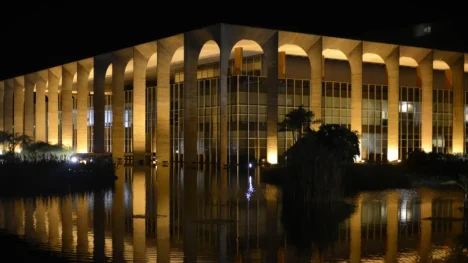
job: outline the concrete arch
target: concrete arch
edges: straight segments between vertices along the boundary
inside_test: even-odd
[[[278,49],[279,52],[284,52],[288,55],[299,56],[307,57],[307,53],[306,52],[303,48],[297,45],[291,44],[285,44],[281,46]]]
[[[464,55],[464,72],[468,72],[468,55],[466,52]]]
[[[465,146],[465,132],[464,95],[464,71],[465,57],[463,53],[445,51],[435,50],[434,53],[434,61],[442,61],[446,63],[437,62],[439,66],[445,68],[449,67],[449,69],[445,69],[446,84],[446,88],[451,88],[453,93],[453,132],[452,136],[453,140],[452,153],[463,153]]]
[[[419,66],[419,64],[414,58],[405,56],[400,56],[399,61],[400,66],[403,66],[415,68]]]
[[[306,51],[300,46],[295,44],[284,44],[278,48],[278,53],[279,51],[278,58],[278,77],[281,78],[286,78],[290,77],[294,78],[296,76],[290,76],[292,75],[287,73],[289,72],[290,73],[292,71],[288,70],[288,61],[287,56],[304,57],[308,58],[310,63],[303,67],[306,67],[306,72],[310,73],[311,71],[312,63],[313,65],[312,60],[308,55]],[[310,75],[309,78],[310,80]]]
[[[220,48],[217,42],[213,40],[209,40],[203,45],[200,51],[199,57],[199,61],[202,60],[207,60],[216,59],[216,57],[219,61],[220,52]]]
[[[445,61],[441,60],[434,60],[433,63],[433,69],[436,70],[450,70],[450,67]]]
[[[146,68],[146,79],[147,83],[152,83],[152,80],[156,80],[157,78],[157,52],[152,53],[148,59],[148,62]]]
[[[374,53],[364,53],[363,56],[363,62],[372,63],[381,64],[385,64],[385,62],[383,58],[379,55]]]
[[[76,151],[79,153],[87,153],[89,149],[88,140],[88,105],[89,95],[91,90],[93,86],[94,70],[93,66],[94,62],[93,58],[87,58],[89,59],[84,59],[77,62],[77,75],[76,85],[77,95],[77,126]]]
[[[322,54],[325,59],[331,59],[342,60],[346,60],[347,62],[348,58],[347,55],[342,51],[338,49],[331,49],[327,48],[322,51]]]

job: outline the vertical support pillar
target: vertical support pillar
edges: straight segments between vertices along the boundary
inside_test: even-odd
[[[25,114],[24,125],[24,134],[30,137],[31,138],[33,138],[34,134],[34,88],[36,80],[36,74],[34,73],[25,76],[24,90],[24,110]]]
[[[125,69],[128,62],[130,58],[130,56],[123,54],[119,54],[115,53],[113,58],[112,67],[112,139],[112,153],[115,158],[119,158],[123,159],[125,150],[124,143],[124,114],[125,96],[124,85]],[[133,123],[138,119],[145,119],[144,116],[146,115],[138,115],[134,114],[135,117]],[[142,136],[134,133],[133,141],[137,140],[137,137]],[[131,54],[132,49],[127,49]],[[120,53],[126,53],[125,51]],[[135,86],[134,88],[134,94],[135,92]]]
[[[278,88],[279,84],[278,77],[278,32],[275,32],[271,38],[265,42],[263,46],[264,54],[264,62],[263,66],[267,75],[264,85],[266,85],[268,91],[267,92],[267,162],[275,165],[278,161],[278,121]]]
[[[4,104],[5,86],[5,81],[0,81],[0,131],[4,131],[4,110],[5,104]]]
[[[201,49],[195,32],[190,32],[184,34],[184,126],[183,133],[184,155],[183,159],[184,163],[184,183],[184,196],[183,200],[184,214],[184,240],[196,240],[197,236],[196,226],[193,221],[197,218],[198,210],[198,201],[196,185],[197,185],[196,167],[198,158],[197,145],[197,135],[198,131],[197,122],[197,106],[198,102],[197,77],[197,70],[199,53]],[[197,248],[197,243],[190,243],[184,242],[184,248],[185,258],[186,262],[196,262]]]
[[[62,145],[67,148],[73,148],[73,101],[72,88],[74,76],[76,73],[77,68],[76,63],[70,63],[62,67],[62,84],[61,91],[62,125]]]
[[[5,104],[4,109],[4,131],[9,132],[13,132],[13,101],[14,85],[14,81],[13,79],[9,79],[5,81],[5,85],[4,104]]]
[[[465,131],[465,123],[464,100],[464,57],[462,54],[450,67],[452,72],[453,80],[453,142],[452,153],[459,153],[463,154],[465,145],[464,135]]]
[[[22,77],[16,77],[14,80],[14,133],[17,133],[23,135],[24,133],[24,76],[20,76]]]
[[[89,78],[90,72],[93,65],[93,59],[85,59],[87,60],[82,60],[77,63],[77,127],[77,153],[88,153],[88,130],[87,128],[88,106],[89,86],[88,88]]]
[[[362,65],[363,49],[363,45],[361,41],[356,47],[348,56],[351,72],[351,130],[357,131],[360,136],[362,133]],[[359,147],[361,153],[361,144]]]
[[[243,48],[241,47],[236,47],[234,50],[234,75],[240,75],[242,74],[243,64]]]
[[[146,71],[149,57],[145,56],[136,46],[134,49],[134,65],[133,72],[134,76],[133,81],[133,154],[134,165],[139,163],[144,164],[145,159],[146,147],[146,132],[145,128],[146,114]]]
[[[46,133],[47,135],[46,128],[47,130],[46,121],[46,92],[45,94],[47,80],[48,80],[48,70],[44,70],[36,73],[36,88],[35,123],[35,142],[47,142]]]
[[[48,143],[54,145],[58,144],[58,123],[59,125],[58,118],[59,118],[58,113],[58,87],[60,76],[60,68],[49,69],[48,76],[48,122],[47,126],[48,132]]]
[[[219,98],[220,116],[219,120],[220,124],[220,161],[219,163],[221,168],[229,164],[228,155],[228,92],[228,72],[229,62],[230,56],[232,49],[231,43],[229,43],[229,33],[227,29],[223,26],[221,26],[221,37],[219,45],[220,45],[220,71],[219,94]]]
[[[93,89],[94,93],[93,100],[94,115],[93,152],[98,153],[105,153],[104,140],[104,126],[105,96],[105,81],[107,68],[109,67],[110,63],[104,56],[98,56],[94,58],[94,80]]]
[[[394,161],[399,159],[399,148],[398,150],[399,142],[398,144],[399,136],[399,52],[399,46],[393,50],[385,60],[386,68],[387,72],[388,86],[388,107],[387,111],[388,113],[388,136],[387,157],[388,161]]]
[[[422,95],[422,105],[421,112],[427,114],[422,114],[421,119],[421,142],[422,150],[426,152],[432,152],[433,144],[432,138],[433,130],[433,68],[433,52],[431,51],[419,64],[417,70],[419,77],[421,81]]]
[[[282,52],[278,52],[278,78],[281,79],[286,78],[286,52],[284,51],[280,51]]]
[[[170,161],[170,83],[170,66],[175,49],[175,47],[171,46],[171,42],[167,39],[157,41],[157,78],[156,101],[156,134],[153,136],[156,137],[156,149],[152,149],[157,152],[157,159],[163,162],[166,161]]]
[[[321,119],[321,115],[322,109],[321,110],[322,92],[323,64],[322,45],[322,38],[320,37],[311,47],[307,52],[310,64],[311,70],[311,75],[310,90],[309,101],[310,109],[315,115],[315,119]],[[313,129],[318,128],[320,124],[311,125]]]

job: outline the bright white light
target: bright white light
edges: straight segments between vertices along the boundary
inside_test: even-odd
[[[77,163],[78,162],[78,158],[76,156],[72,156],[74,157],[71,157],[70,161],[73,163]]]
[[[180,151],[176,150],[176,154],[180,153],[178,152]]]
[[[3,150],[0,149],[0,155],[3,155]]]
[[[252,168],[252,163],[249,163],[249,168]]]
[[[249,187],[247,191],[246,196],[247,200],[250,201],[253,191],[254,193],[255,191],[254,187],[253,189],[252,180],[252,176],[249,176]]]

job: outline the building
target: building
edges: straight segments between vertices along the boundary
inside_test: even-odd
[[[279,130],[278,124],[289,110],[300,105],[308,106],[323,123],[339,123],[359,132],[361,136],[362,159],[378,161],[405,159],[407,153],[417,149],[448,153],[464,153],[466,148],[466,120],[468,77],[468,54],[456,52],[282,31],[225,24],[211,26],[162,39],[0,81],[0,129],[30,135],[36,140],[72,147],[78,152],[112,152],[116,158],[123,158],[129,163],[149,163],[154,152],[159,161],[176,161],[233,164],[265,159],[275,164],[292,142],[292,133]],[[413,33],[418,37],[431,33],[431,26],[426,24]]]

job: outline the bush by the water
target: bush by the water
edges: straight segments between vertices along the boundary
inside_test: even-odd
[[[453,179],[457,179],[460,174],[468,175],[468,155],[458,154],[451,154],[431,152],[427,153],[423,151],[417,150],[408,154],[408,158],[402,163],[406,166],[408,173],[428,177],[448,177]]]

